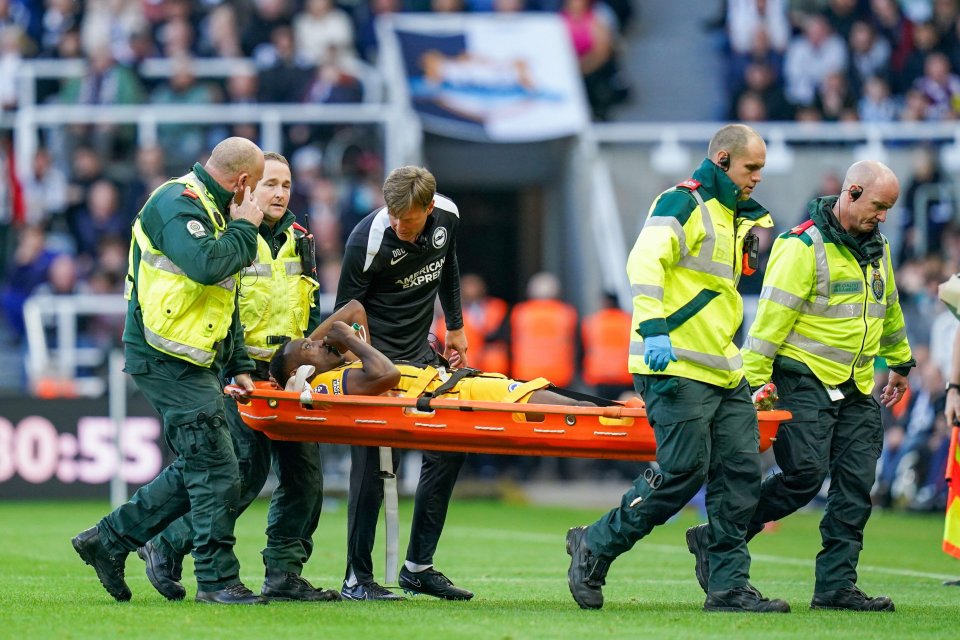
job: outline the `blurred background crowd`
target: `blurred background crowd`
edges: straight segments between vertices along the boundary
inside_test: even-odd
[[[629,119],[648,91],[636,70],[646,62],[634,52],[647,36],[643,2],[627,0],[125,0],[0,0],[0,108],[14,116],[24,103],[89,105],[308,104],[361,104],[381,99],[375,17],[394,12],[552,12],[560,15],[569,32],[594,121]],[[727,0],[705,15],[690,10],[688,37],[708,39],[723,64],[722,92],[703,96],[719,121],[856,121],[883,123],[956,120],[960,107],[960,0]],[[32,295],[122,294],[132,220],[152,190],[171,176],[184,173],[225,135],[259,136],[258,124],[186,124],[161,124],[156,144],[142,145],[130,124],[82,123],[44,127],[29,172],[17,171],[11,130],[0,131],[0,342],[9,356],[0,368],[0,392],[21,393],[26,389],[24,304]],[[917,146],[908,175],[901,173],[902,196],[888,225],[899,226],[895,254],[900,298],[917,361],[909,399],[887,415],[887,439],[876,491],[877,504],[922,510],[942,509],[946,494],[943,471],[949,432],[941,415],[956,319],[937,301],[937,286],[960,269],[960,230],[953,182],[935,147]],[[596,295],[590,309],[565,302],[562,279],[540,271],[514,291],[489,291],[487,274],[478,268],[463,277],[463,301],[474,365],[524,378],[544,375],[557,383],[616,398],[632,389],[625,362],[630,314],[611,296]],[[293,167],[292,210],[317,241],[322,291],[334,295],[344,241],[356,222],[382,203],[383,141],[377,127],[354,123],[284,125],[282,146]],[[470,472],[480,477],[585,474],[634,478],[636,465],[475,457]],[[122,316],[84,316],[77,342],[105,351],[118,346]],[[77,66],[78,73],[37,73],[28,96],[18,77],[26,61]],[[839,193],[841,174],[827,171],[809,196]],[[781,230],[805,219],[802,202],[776,214]],[[742,282],[748,310],[759,293],[760,277]],[[649,203],[632,203],[628,216],[640,216]],[[917,242],[917,220],[924,220],[924,242]],[[690,69],[689,83],[707,82]]]

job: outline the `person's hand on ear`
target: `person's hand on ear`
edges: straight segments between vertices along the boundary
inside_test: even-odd
[[[258,227],[263,218],[263,213],[257,204],[248,185],[244,189],[242,202],[238,205],[232,201],[230,207],[230,215],[233,220],[243,219]]]

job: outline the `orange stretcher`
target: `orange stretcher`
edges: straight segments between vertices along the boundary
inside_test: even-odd
[[[417,398],[312,394],[304,396],[296,392],[279,390],[270,383],[259,382],[248,403],[239,405],[240,413],[247,425],[275,440],[299,441],[498,454],[640,460],[654,460],[656,452],[654,433],[647,421],[645,408],[618,403],[614,406],[582,407],[452,400],[441,397],[429,400],[430,411],[417,411]],[[760,451],[767,449],[775,439],[779,423],[792,417],[789,411],[759,411]]]

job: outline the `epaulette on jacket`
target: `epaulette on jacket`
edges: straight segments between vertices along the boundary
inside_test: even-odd
[[[697,189],[701,186],[701,182],[698,181],[692,178],[689,178],[680,182],[675,186],[678,188],[684,188],[693,191]]]
[[[815,224],[813,220],[810,219],[792,228],[789,233],[792,235],[796,235],[798,236],[804,233],[804,232]]]

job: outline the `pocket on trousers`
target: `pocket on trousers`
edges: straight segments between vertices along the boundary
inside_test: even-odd
[[[170,427],[173,443],[188,469],[201,470],[221,465],[235,458],[232,442],[227,431],[222,405],[217,402],[211,402],[199,408],[167,412],[166,419]]]
[[[705,464],[706,452],[706,442],[702,418],[695,419],[658,425],[654,427],[657,445],[657,454],[656,458],[661,470],[672,475],[683,475],[701,467]]]

